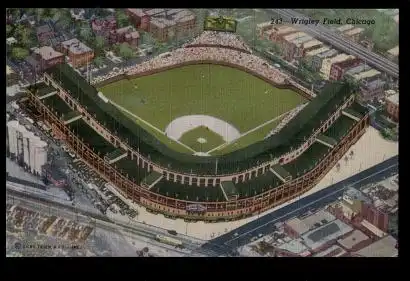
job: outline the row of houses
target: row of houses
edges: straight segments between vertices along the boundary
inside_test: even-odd
[[[116,20],[114,16],[108,16],[101,19],[93,19],[91,22],[91,27],[95,35],[96,36],[100,36],[104,38],[107,43],[111,45],[114,44],[127,42],[131,47],[137,47],[139,44],[140,35],[138,31],[135,31],[133,26],[129,26],[121,28],[117,28],[117,24]]]
[[[298,31],[295,27],[283,25],[273,25],[270,23],[261,23],[257,27],[259,37],[272,41],[280,47],[282,51],[282,58],[290,62],[299,61],[303,60],[314,72],[318,72],[324,80],[331,80],[336,81],[344,79],[351,79],[359,83],[360,89],[360,96],[362,100],[368,100],[383,97],[385,82],[380,78],[381,72],[371,68],[361,60],[351,55],[341,53],[330,46],[327,46],[318,40],[303,32]],[[352,24],[339,27],[338,32],[356,42],[363,31],[363,28],[355,28]]]
[[[175,37],[183,37],[195,31],[196,23],[196,17],[194,13],[186,9],[162,9],[158,8],[152,9],[142,9],[128,8],[126,12],[130,20],[136,28],[152,34],[153,37],[161,42],[166,41]]]

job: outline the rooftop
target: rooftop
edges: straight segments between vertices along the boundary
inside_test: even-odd
[[[345,248],[350,250],[351,249],[358,244],[369,239],[369,237],[359,230],[356,229],[349,235],[343,239],[339,239],[338,242],[341,246]]]
[[[346,24],[348,25],[344,25],[336,29],[339,30],[337,31],[344,32],[350,30],[354,28],[354,26],[350,24]]]
[[[283,244],[277,247],[279,248],[293,253],[298,254],[302,253],[308,250],[306,246],[303,244],[302,244],[300,240],[292,240],[287,243]]]
[[[365,257],[397,257],[398,255],[398,249],[396,249],[397,240],[393,237],[389,235],[362,249],[356,252],[357,255]]]
[[[330,62],[330,64],[341,62],[344,61],[351,59],[352,59],[355,57],[350,55],[344,54],[339,54],[334,57],[326,59]]]
[[[308,41],[304,43],[303,44],[303,48],[306,49],[317,46],[324,44],[320,41],[315,39],[312,40]]]
[[[269,21],[266,21],[268,22],[265,22],[257,24],[257,28],[260,28],[272,26],[274,25]]]
[[[349,187],[344,193],[344,197],[346,196],[351,200],[357,200],[368,203],[371,203],[371,201],[368,197],[364,196],[362,192],[352,187]]]
[[[61,43],[64,47],[70,50],[70,52],[74,53],[75,54],[81,54],[93,51],[90,47],[87,46],[76,38],[74,38],[69,40],[68,40]]]
[[[324,210],[319,210],[319,211],[303,219],[302,222],[303,223],[310,229],[314,228],[317,223],[320,223],[325,224],[332,221],[336,219],[332,214]]]
[[[384,86],[386,83],[386,82],[380,79],[376,79],[371,81],[363,83],[361,86],[362,87],[363,87],[370,90],[377,89]]]
[[[363,32],[365,30],[362,28],[353,28],[355,29],[351,29],[345,32],[343,33],[348,36],[352,36]]]
[[[59,57],[63,56],[63,54],[59,52],[54,50],[52,47],[48,46],[44,46],[40,48],[36,48],[34,51],[34,53],[38,54],[45,60],[50,60]]]
[[[291,40],[287,40],[293,43],[294,44],[299,47],[300,46],[304,43],[312,40],[314,38],[310,37],[312,36],[306,35],[302,37],[298,37]]]
[[[300,235],[308,231],[309,231],[309,227],[298,218],[296,217],[286,222],[286,226],[287,225],[293,229],[296,232]]]
[[[337,65],[343,69],[345,69],[349,67],[350,66],[354,65],[354,64],[359,62],[362,61],[358,58],[353,58],[351,59],[350,59],[336,63]]]
[[[354,75],[354,79],[359,81],[363,79],[372,77],[380,74],[380,72],[374,69],[370,69],[370,70],[365,71]]]
[[[310,51],[306,53],[306,56],[313,56],[327,51],[331,49],[330,48],[326,46],[316,49]]]
[[[347,252],[344,249],[337,245],[333,245],[327,249],[316,254],[314,257],[338,257],[343,255]]]
[[[368,71],[368,70],[372,69],[370,66],[364,63],[361,64],[348,70],[345,74],[352,75],[360,73],[364,71]]]
[[[328,242],[352,231],[352,227],[339,220],[335,220],[318,228],[308,232],[303,235],[303,238],[307,246],[312,249],[316,249]]]
[[[307,33],[301,32],[296,32],[285,36],[284,39],[284,40],[289,41],[291,41],[297,38],[301,38],[309,35],[305,34]]]
[[[387,51],[388,53],[394,56],[398,56],[399,54],[399,46],[397,46]]]
[[[331,50],[317,54],[317,57],[322,58],[328,58],[334,56],[338,54],[338,51],[334,49],[331,49]]]

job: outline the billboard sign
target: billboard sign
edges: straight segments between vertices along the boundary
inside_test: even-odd
[[[206,206],[199,204],[190,204],[192,205],[187,205],[186,207],[186,211],[193,212],[205,212],[207,210]]]

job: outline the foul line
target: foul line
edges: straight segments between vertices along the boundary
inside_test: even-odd
[[[320,198],[310,202],[309,203],[290,212],[280,217],[274,219],[264,224],[254,228],[234,238],[229,240],[224,243],[226,245],[230,242],[238,239],[250,233],[254,232],[254,231],[272,223],[279,221],[280,219],[307,207],[313,204],[333,195],[347,188],[363,181],[374,176],[392,168],[393,167],[397,166],[399,164],[395,164],[389,166],[366,177],[360,179],[352,183],[346,185],[342,185],[342,187]],[[313,193],[297,200],[294,202],[289,204],[293,204],[300,200],[316,193]],[[327,188],[323,189],[324,190]]]
[[[267,121],[260,125],[240,135],[240,137],[236,139],[229,142],[227,142],[216,147],[207,152],[208,154],[216,150],[219,150],[239,140],[243,137],[273,122],[285,115],[290,113],[290,112],[295,109],[292,109],[272,119]]]
[[[164,132],[159,129],[141,118],[138,116],[132,113],[123,107],[119,105],[111,100],[109,100],[109,102],[118,108],[132,116],[151,128],[160,133],[164,136],[170,140],[174,141],[188,149],[194,153],[198,153],[197,152],[188,146],[184,144],[177,140],[167,137]]]

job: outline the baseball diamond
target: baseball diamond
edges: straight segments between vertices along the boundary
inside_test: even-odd
[[[166,57],[156,58],[135,66],[125,74],[99,87],[104,96],[98,94],[98,90],[66,64],[58,65],[46,71],[42,82],[29,87],[29,100],[45,121],[66,138],[66,143],[89,165],[108,181],[112,182],[121,194],[151,211],[192,220],[217,221],[239,219],[259,213],[291,199],[309,190],[325,175],[366,130],[369,120],[367,109],[356,102],[354,92],[349,84],[337,82],[328,85],[313,99],[301,94],[301,87],[295,88],[295,82],[289,83],[277,69],[270,68],[266,62],[252,54],[221,47],[194,47],[186,46],[172,52]],[[125,156],[117,161],[108,161],[107,155],[119,150]],[[211,152],[230,145],[236,147],[219,154]],[[53,91],[58,91],[54,96],[43,97]],[[241,138],[247,138],[246,144],[240,145]],[[68,120],[64,117],[73,115],[78,117]],[[185,120],[182,127],[178,120]],[[291,111],[300,106],[300,111]]]

